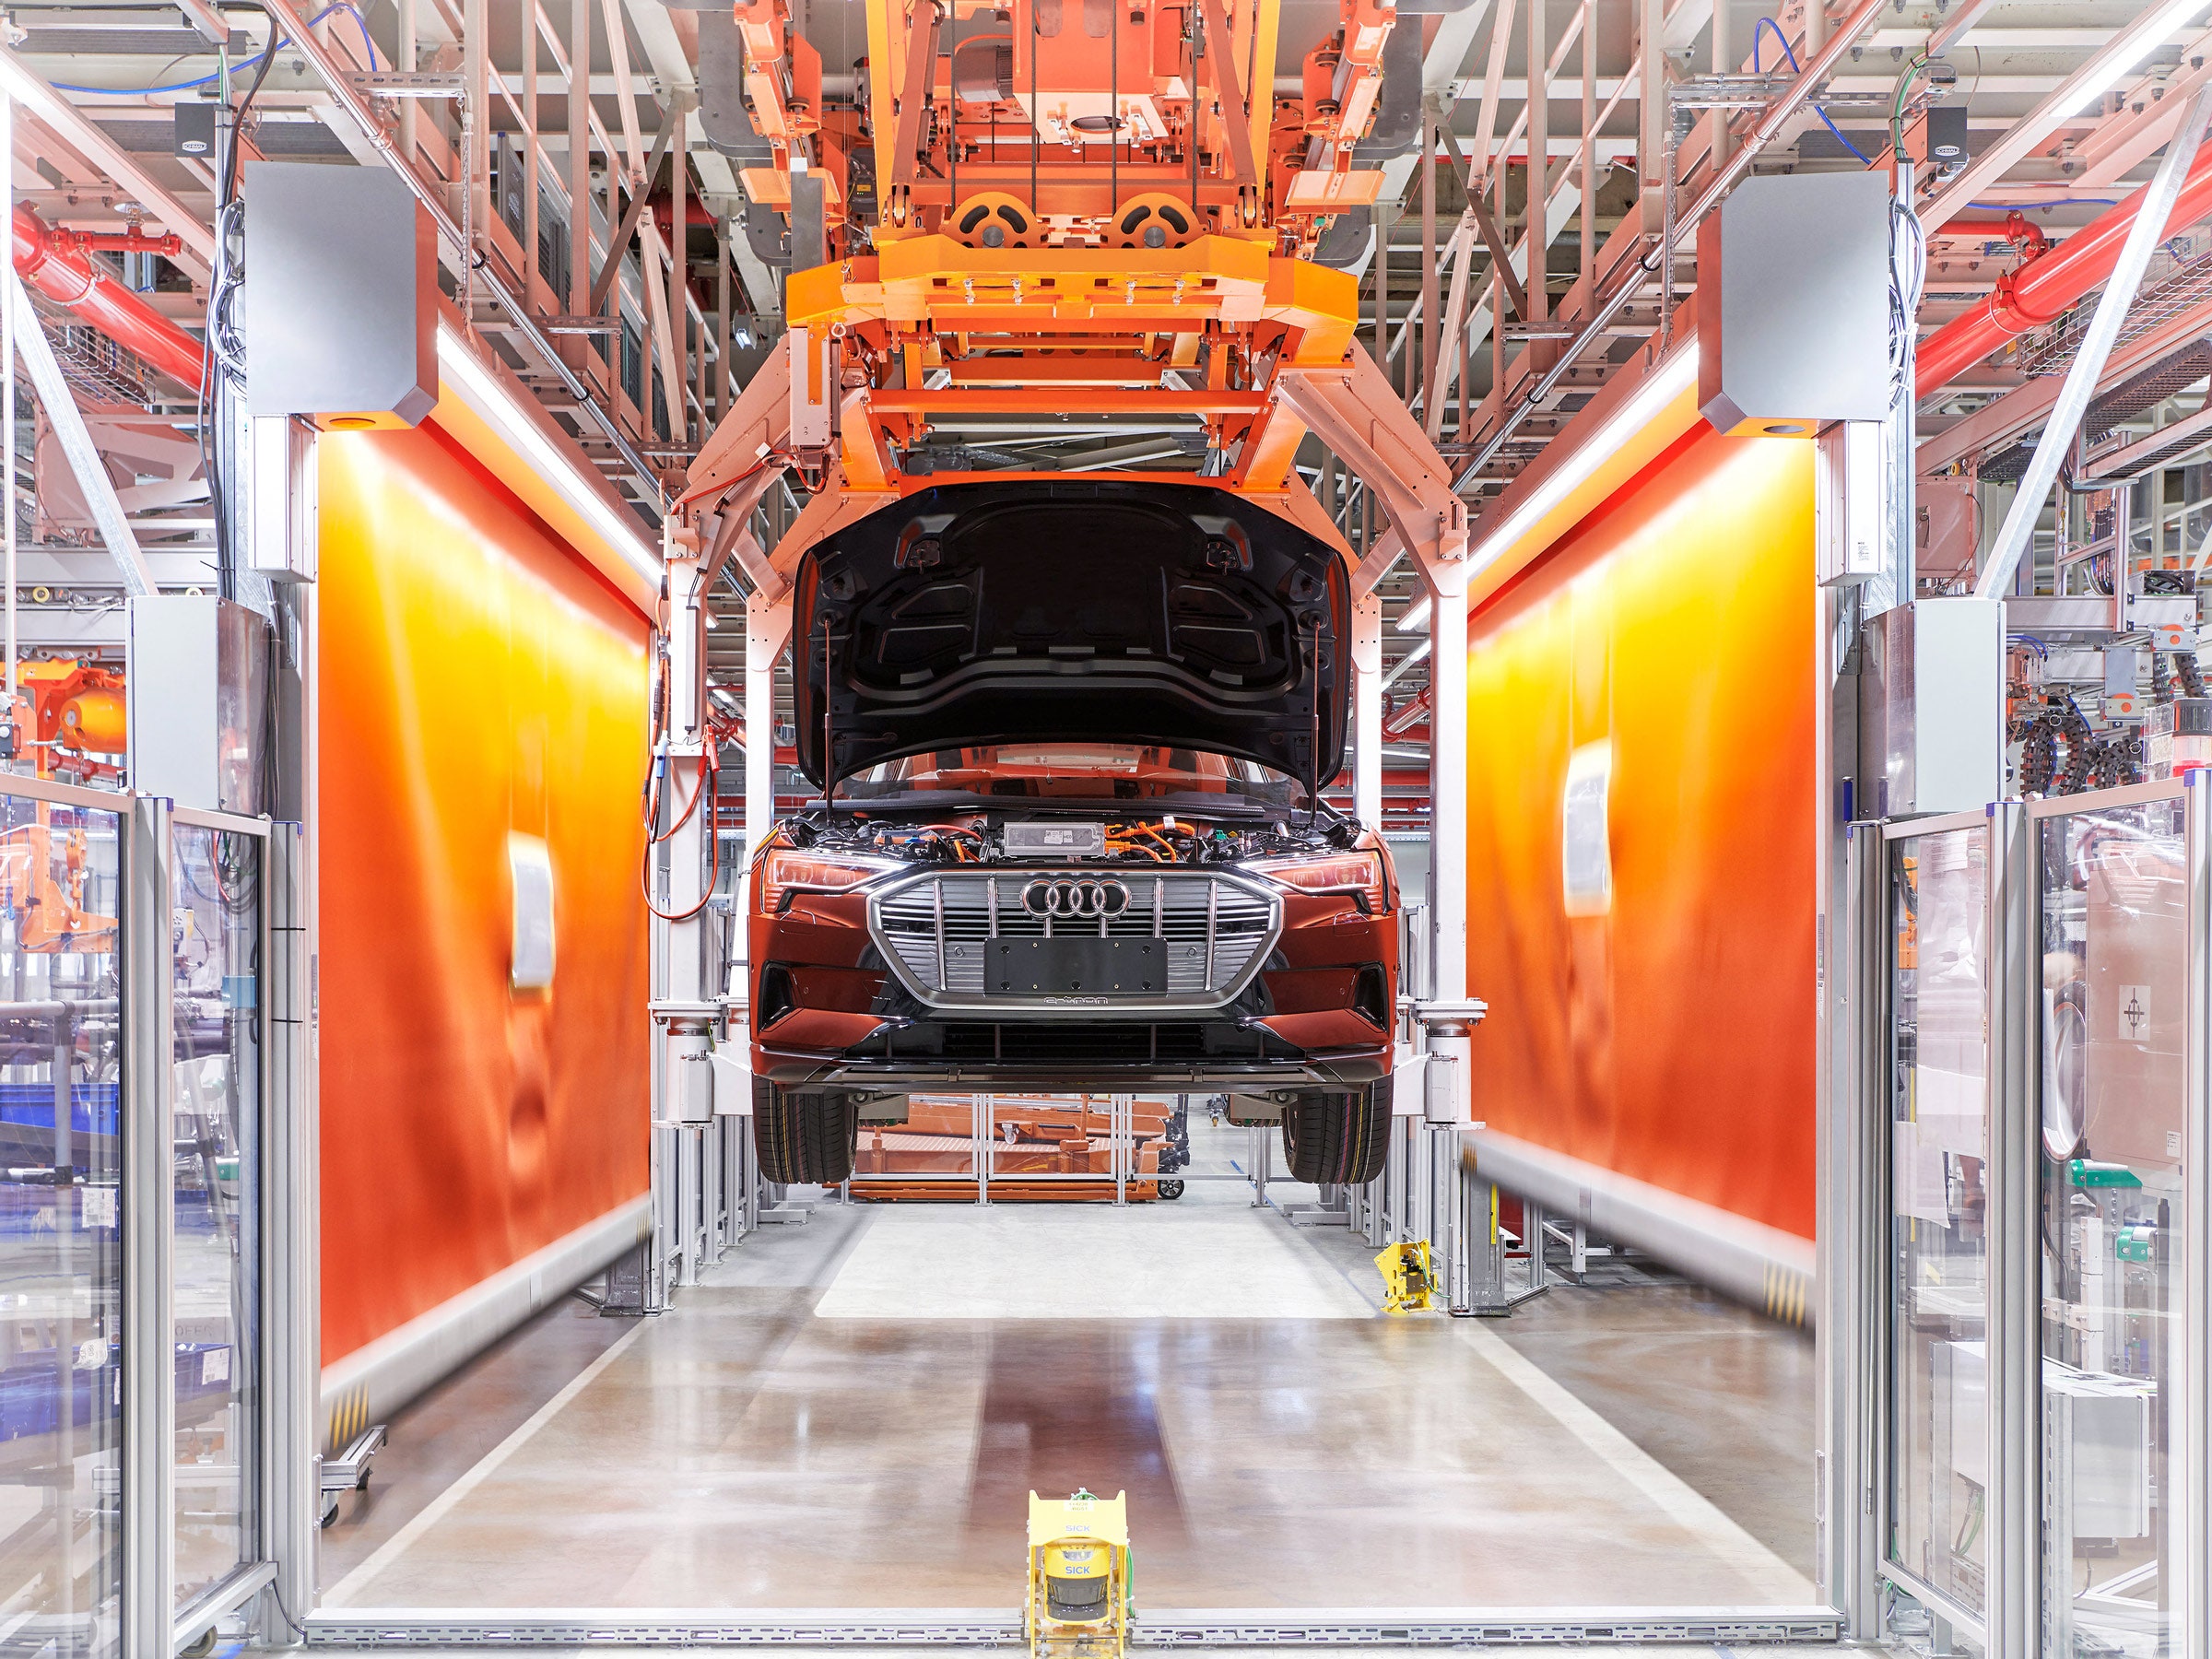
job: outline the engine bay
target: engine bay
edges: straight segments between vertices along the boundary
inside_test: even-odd
[[[1356,845],[1357,825],[1326,813],[1312,824],[1286,819],[1238,822],[1198,819],[1173,814],[1123,818],[1073,815],[1051,818],[988,811],[900,815],[817,809],[786,819],[785,831],[793,845],[951,865],[1099,864],[1104,865],[1224,864],[1253,858],[1315,854]]]

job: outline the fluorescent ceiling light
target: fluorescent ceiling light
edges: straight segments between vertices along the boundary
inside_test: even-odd
[[[1430,654],[1432,642],[1425,639],[1395,665],[1382,682],[1381,689],[1387,690],[1414,667]]]
[[[1470,575],[1489,566],[1582,486],[1673,401],[1695,383],[1698,369],[1698,345],[1693,338],[1677,346],[1563,463],[1545,477],[1512,512],[1470,550],[1466,568]]]
[[[2205,0],[2171,0],[2147,12],[2107,46],[2108,56],[2087,65],[2079,84],[2067,88],[2054,112],[2055,121],[2064,122],[2106,93],[2164,42],[2172,30],[2205,7]]]
[[[606,497],[596,478],[587,476],[561,448],[554,443],[502,381],[476,358],[473,351],[441,321],[438,333],[438,354],[441,377],[457,384],[465,398],[577,513],[641,574],[657,583],[663,576],[663,564],[643,537],[639,525]]]
[[[1394,625],[1395,629],[1400,632],[1416,633],[1427,631],[1432,609],[1432,597],[1424,594],[1403,614]]]

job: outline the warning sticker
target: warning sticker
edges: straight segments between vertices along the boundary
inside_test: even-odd
[[[2150,1020],[2151,989],[2150,985],[2122,985],[2119,989],[2118,1037],[2123,1041],[2143,1041],[2147,1040]]]

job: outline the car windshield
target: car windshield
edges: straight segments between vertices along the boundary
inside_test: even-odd
[[[1249,760],[1188,748],[1072,742],[1046,744],[1032,743],[937,750],[885,762],[840,785],[840,797],[878,802],[900,796],[939,797],[947,794],[993,798],[1091,800],[1181,800],[1208,796],[1218,806],[1282,806],[1303,794],[1288,776]]]

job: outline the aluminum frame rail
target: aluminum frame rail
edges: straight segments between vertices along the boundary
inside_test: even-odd
[[[1786,124],[1805,104],[1885,6],[1887,0],[1863,0],[1806,64],[1803,73],[1768,107],[1752,131],[1686,210],[1677,213],[1665,233],[1635,264],[1526,394],[1508,413],[1498,429],[1453,477],[1453,490],[1463,490],[1498,454],[1528,418],[1543,406],[1579,356],[1597,340],[1644,284],[1665,268],[1709,212],[1735,186]]]
[[[461,269],[484,285],[509,317],[514,330],[554,371],[581,411],[599,428],[657,507],[665,510],[669,500],[659,475],[621,431],[619,426],[533,317],[522,299],[511,292],[470,245],[469,237],[449,211],[440,193],[419,176],[369,105],[346,69],[315,35],[289,0],[265,0],[274,25],[287,33],[290,49],[308,60],[338,104],[429,213],[442,241],[457,249]]]
[[[2201,1653],[2212,1626],[2212,1108],[2206,1092],[2212,1064],[2212,778],[2195,771],[2183,778],[1924,818],[1852,825],[1847,912],[1850,1018],[1840,1037],[1852,1046],[1847,1119],[1836,1151],[1855,1213],[1853,1233],[1830,1246],[1847,1281],[1835,1288],[1855,1319],[1861,1362],[1831,1383],[1849,1394],[1837,1413],[1851,1425],[1851,1445],[1830,1446],[1822,1479],[1838,1491],[1827,1512],[1851,1519],[1851,1535],[1824,1545],[1841,1582],[1825,1587],[1853,1613],[1853,1636],[1876,1639],[1880,1585],[1899,1591],[1994,1654],[2034,1652],[2049,1632],[2043,1512],[2051,1505],[2039,1206],[2044,1052],[2041,994],[2044,914],[2042,825],[2161,801],[2183,806],[2186,901],[2185,1046],[2181,1225],[2171,1305],[2183,1311],[2171,1374],[2174,1489],[2166,1495],[2167,1571],[2175,1583],[2173,1651]],[[1980,912],[1987,1258],[1984,1322],[1987,1539],[1981,1607],[1967,1606],[1886,1549],[1900,1512],[1893,1314],[1900,1288],[1884,1237],[1893,1217],[1891,1059],[1895,961],[1888,894],[1890,861],[1916,843],[1981,829],[1987,832]]]
[[[586,1609],[535,1612],[503,1609],[342,1610],[316,1614],[308,1620],[308,1645],[320,1648],[612,1647],[677,1648],[704,1644],[749,1647],[1020,1647],[1024,1639],[1018,1608],[855,1611],[811,1609],[648,1613]],[[1165,1609],[1144,1613],[1131,1627],[1131,1645],[1139,1648],[1256,1646],[1292,1647],[1436,1647],[1590,1642],[1825,1643],[1841,1639],[1841,1616],[1827,1607],[1465,1608],[1378,1610]]]

